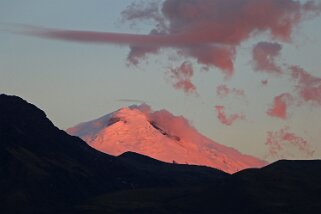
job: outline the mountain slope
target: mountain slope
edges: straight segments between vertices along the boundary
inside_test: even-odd
[[[262,167],[268,163],[251,156],[242,154],[236,150],[216,143],[202,135],[188,123],[188,121],[182,117],[175,116],[164,110],[153,112],[148,105],[140,105],[122,109],[94,120],[80,124],[67,130],[69,134],[81,137],[84,140],[91,146],[100,151],[113,155],[118,155],[127,151],[131,151],[149,156],[162,161],[189,164],[203,165],[217,168],[229,173],[233,173],[245,168]]]

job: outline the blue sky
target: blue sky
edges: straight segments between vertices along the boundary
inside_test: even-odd
[[[316,151],[313,158],[321,158],[321,107],[313,105],[295,106],[289,110],[291,118],[284,120],[268,117],[265,113],[275,96],[293,87],[286,77],[272,76],[262,73],[254,72],[251,63],[251,49],[255,43],[266,39],[267,35],[259,35],[244,42],[238,47],[235,65],[235,74],[229,81],[224,81],[224,76],[218,68],[212,68],[208,71],[195,71],[193,81],[197,88],[198,95],[184,93],[173,88],[166,75],[167,68],[174,63],[167,59],[174,54],[172,49],[163,49],[159,55],[150,57],[147,62],[142,62],[138,67],[126,65],[126,59],[129,49],[125,46],[105,44],[85,44],[42,39],[12,34],[0,30],[0,92],[20,96],[42,108],[48,116],[59,128],[64,129],[81,122],[93,119],[118,109],[135,103],[119,101],[122,99],[132,99],[143,100],[155,110],[164,108],[177,115],[183,115],[203,134],[218,142],[235,148],[243,152],[263,158],[268,151],[265,143],[268,131],[274,131],[286,126],[299,136],[307,140]],[[133,27],[121,21],[121,13],[132,1],[113,1],[57,0],[53,1],[43,0],[0,0],[0,22],[2,26],[8,23],[19,23],[56,28],[83,30],[134,33],[147,33],[152,26],[147,23],[138,24]],[[321,64],[320,60],[321,46],[321,17],[302,22],[293,34],[293,43],[284,43],[280,62],[292,65],[297,64],[317,77],[321,77]],[[229,113],[242,112],[247,116],[245,120],[237,121],[231,126],[225,126],[218,121],[214,105],[224,105]],[[216,95],[216,87],[221,84],[225,84],[232,88],[244,89],[246,96],[241,98],[233,95],[221,98]],[[269,87],[262,86],[260,81],[269,78]],[[294,157],[303,158],[299,153]]]

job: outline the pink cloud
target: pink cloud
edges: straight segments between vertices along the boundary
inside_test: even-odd
[[[233,95],[242,97],[245,96],[244,90],[234,88],[230,88],[223,84],[222,85],[218,85],[216,88],[216,94],[220,97],[222,98],[228,96],[229,94],[233,94]]]
[[[216,90],[216,94],[220,97],[222,98],[226,96],[230,93],[230,89],[225,85],[221,85],[217,86]]]
[[[288,93],[282,93],[274,98],[274,102],[272,107],[267,110],[267,114],[272,117],[276,117],[282,119],[287,119],[288,117],[288,111],[287,113],[288,107],[291,103],[292,104],[294,99],[292,95]]]
[[[226,78],[228,78],[232,76],[234,72],[234,64],[235,52],[236,54],[235,48],[231,47],[207,46],[196,46],[198,47],[189,48],[185,48],[178,52],[182,56],[195,58],[199,64],[201,64],[208,68],[209,68],[213,66],[217,67],[221,69],[225,72]]]
[[[135,45],[131,46],[130,47],[130,51],[127,57],[127,58],[129,65],[138,65],[141,60],[147,59],[148,55],[155,54],[157,54],[159,50],[157,49],[159,48],[151,47],[133,46]]]
[[[288,158],[294,154],[292,153],[301,153],[299,154],[304,155],[307,157],[313,157],[314,151],[315,150],[311,149],[310,144],[303,138],[291,132],[290,132],[288,127],[284,127],[277,131],[269,131],[267,134],[267,139],[265,144],[269,147],[268,148],[269,156],[275,158]],[[294,148],[297,151],[293,151]]]
[[[187,120],[184,116],[178,116],[174,115],[165,109],[157,110],[159,111],[154,111],[149,105],[145,104],[142,104],[138,106],[134,106],[131,108],[136,108],[143,112],[144,114],[150,122],[154,122],[157,126],[167,133],[174,136],[180,136],[183,140],[187,140],[197,142],[201,142],[200,134],[190,122],[191,121]]]
[[[272,117],[276,117],[282,119],[288,119],[288,109],[290,105],[295,105],[300,106],[309,102],[315,105],[321,106],[321,78],[314,76],[298,66],[289,66],[289,69],[291,77],[296,82],[294,91],[294,95],[287,93],[283,93],[275,97],[273,104],[267,111],[266,114]]]
[[[297,81],[296,90],[297,91],[299,96],[303,101],[307,102],[311,102],[314,104],[321,105],[321,78],[312,75],[303,69],[297,66],[292,66],[291,68],[290,66],[291,74],[292,78]]]
[[[281,45],[277,43],[263,42],[258,42],[254,47],[252,51],[252,55],[253,59],[254,67],[255,70],[260,71],[271,73],[282,73],[282,69],[277,65],[275,61],[277,57],[279,57],[282,47]]]
[[[175,88],[183,91],[188,94],[191,93],[196,93],[196,88],[194,84],[192,83],[191,79],[194,73],[192,65],[190,62],[185,61],[178,67],[173,68],[169,68],[168,74],[171,80],[174,87]]]
[[[266,86],[268,84],[268,80],[266,78],[265,80],[261,80],[261,84],[264,86]]]
[[[177,49],[183,56],[193,58],[201,65],[207,67],[216,67],[224,71],[227,76],[232,76],[234,69],[234,59],[238,45],[259,33],[269,33],[275,40],[286,41],[290,41],[293,28],[304,19],[319,14],[321,10],[321,4],[314,1],[310,1],[306,3],[302,3],[292,0],[235,0],[231,1],[223,0],[196,0],[192,1],[180,0],[166,0],[162,3],[157,3],[157,0],[150,3],[133,4],[129,6],[122,12],[123,20],[133,22],[150,21],[155,24],[150,34],[146,35],[104,32],[81,31],[34,27],[26,27],[22,29],[22,33],[45,38],[69,41],[89,43],[108,43],[126,45],[130,46],[131,50],[128,57],[129,62],[135,64],[139,63],[139,60],[146,58],[146,54],[157,53],[160,48],[168,47]],[[273,58],[276,53],[274,52],[268,56]]]
[[[182,137],[183,139],[188,140],[193,140],[196,138],[198,138],[196,129],[191,125],[189,121],[182,116],[175,116],[166,110],[162,109],[162,110],[152,112],[152,111],[148,112],[148,114],[146,114],[150,121],[154,121],[158,126],[171,135],[177,135]]]
[[[223,124],[227,126],[231,126],[232,124],[238,120],[242,120],[245,119],[245,115],[243,114],[232,114],[228,116],[226,115],[225,111],[225,107],[223,106],[218,105],[214,107],[217,113],[217,117],[219,121]]]

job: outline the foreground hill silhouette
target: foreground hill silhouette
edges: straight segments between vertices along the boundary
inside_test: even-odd
[[[55,127],[47,118],[44,112],[20,98],[14,96],[0,95],[0,201],[2,213],[321,213],[321,161],[279,161],[261,169],[250,169],[231,175],[215,169],[204,167],[164,163],[135,153],[128,152],[116,157],[105,154],[93,149],[80,139],[69,135]]]
[[[20,209],[29,209],[33,210],[60,205],[64,208],[67,204],[78,202],[86,198],[108,191],[146,187],[180,186],[197,184],[201,182],[209,182],[227,175],[223,172],[211,168],[170,164],[166,164],[137,154],[125,154],[119,157],[115,157],[104,154],[93,149],[80,139],[76,137],[72,137],[55,127],[46,117],[45,113],[33,105],[28,103],[20,98],[12,96],[0,95],[0,159],[1,163],[0,172],[1,202],[8,207]],[[134,162],[137,164],[130,164],[126,162]]]

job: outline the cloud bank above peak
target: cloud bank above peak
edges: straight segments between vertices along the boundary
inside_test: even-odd
[[[132,64],[138,64],[140,60],[145,59],[147,54],[157,54],[160,48],[173,48],[180,57],[194,59],[203,66],[208,67],[215,67],[225,72],[225,75],[230,76],[234,73],[234,62],[236,55],[236,49],[243,42],[254,37],[258,34],[267,33],[273,40],[290,42],[291,40],[293,29],[304,20],[315,16],[319,14],[321,10],[321,4],[314,1],[309,1],[305,3],[292,0],[259,0],[166,0],[162,2],[154,1],[144,1],[137,3],[135,2],[128,6],[122,13],[123,21],[135,23],[139,21],[150,21],[155,24],[148,35],[138,34],[74,30],[22,25],[16,25],[16,31],[17,33],[50,39],[86,43],[104,43],[125,45],[130,47],[130,51],[128,55],[128,61]],[[272,54],[276,54],[275,50]]]

